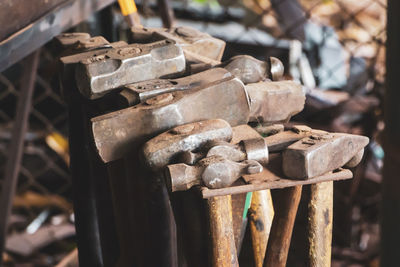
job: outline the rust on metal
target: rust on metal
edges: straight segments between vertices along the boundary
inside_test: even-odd
[[[243,83],[247,84],[256,83],[268,79],[276,81],[281,79],[283,75],[284,68],[282,62],[278,59],[271,56],[267,62],[258,60],[251,56],[245,55],[238,55],[220,64],[219,66],[223,67],[229,71],[235,76],[240,79]]]
[[[225,47],[225,42],[209,35],[209,34],[201,32],[193,28],[187,27],[178,27],[169,29],[161,28],[134,28],[131,29],[132,33],[132,42],[147,42],[156,40],[169,39],[174,40],[176,43],[181,45],[184,51],[187,61],[204,62],[208,63],[211,62],[219,63],[222,57]]]
[[[186,91],[202,87],[204,87],[224,79],[232,75],[229,72],[221,68],[215,68],[209,70],[181,78],[175,79],[156,79],[125,85],[120,93],[121,102],[124,107],[135,105],[157,95],[169,92],[182,91]]]
[[[168,75],[179,73],[185,71],[185,59],[181,47],[172,40],[164,40],[147,44],[132,44],[127,46],[107,49],[104,53],[86,58],[81,60],[77,67],[76,76],[78,87],[81,93],[87,98],[94,99],[99,97],[114,89],[130,83],[153,79]]]
[[[288,147],[290,145],[302,139],[311,135],[312,134],[326,133],[325,131],[313,130],[310,128],[303,128],[305,127],[299,126],[295,126],[290,129],[286,131],[281,131],[275,134],[266,137],[265,139],[268,145],[269,150],[271,153],[274,152],[278,152],[282,151]],[[303,131],[299,131],[297,130],[301,127],[302,127]]]
[[[250,121],[264,123],[286,122],[294,115],[303,110],[305,102],[305,93],[303,90],[301,85],[293,81],[279,81],[275,82],[260,82],[246,85],[246,89],[251,100],[251,108]]]
[[[206,143],[202,148],[198,149],[198,152],[194,152],[190,150],[185,151],[179,156],[179,161],[183,163],[192,165],[201,159],[206,157],[215,156],[220,156],[230,160],[238,162],[246,160],[253,160],[257,161],[261,164],[264,165],[268,163],[268,148],[266,143],[264,139],[260,137],[250,139],[242,140],[237,144],[229,143],[225,141],[214,140]]]
[[[232,137],[232,130],[230,126],[226,121],[219,119],[212,120],[209,120],[191,123],[175,127],[157,136],[146,142],[143,148],[143,155],[145,163],[153,170],[158,170],[167,166],[175,158],[180,154],[186,151],[191,151],[199,148],[210,141],[218,141],[216,140],[230,141]]]
[[[350,165],[356,165],[357,161],[361,160],[359,153],[368,144],[369,140],[367,137],[355,135],[339,133],[326,133],[322,134],[313,134],[289,146],[283,153],[283,171],[287,177],[299,179],[306,179],[320,175],[334,170],[345,165],[347,162],[351,161],[354,156],[358,159],[352,161]]]
[[[295,180],[287,178],[282,171],[282,157],[280,153],[273,153],[269,155],[269,163],[264,167],[262,172],[258,174],[246,175],[242,177],[246,184],[236,185],[227,188],[211,189],[205,187],[199,188],[203,198],[208,198],[214,196],[237,194],[250,192],[267,189],[276,189],[299,185],[312,184],[327,181],[335,181],[353,178],[352,171],[344,169],[339,169],[332,173],[328,173],[312,178],[305,180]],[[237,143],[243,140],[260,136],[254,129],[247,125],[240,125],[232,128],[233,132],[232,143]],[[271,146],[267,143],[270,137],[265,137],[269,150],[271,150]],[[286,131],[276,134],[277,135],[287,132],[291,132],[291,134],[295,134],[292,130]],[[296,127],[300,129],[306,130],[304,127]],[[323,131],[313,130],[319,133],[323,133]],[[284,142],[288,139],[283,138]],[[277,138],[275,143],[276,145],[278,141]]]
[[[168,165],[165,172],[165,177],[167,185],[171,192],[178,191],[184,191],[189,189],[195,185],[199,185],[202,184],[209,188],[221,188],[228,187],[244,174],[249,174],[260,173],[263,168],[261,164],[253,160],[247,160],[240,162],[235,162],[220,156],[211,156],[200,160],[194,167],[183,163]]]
[[[236,78],[228,77],[212,85],[186,93],[181,91],[168,93],[172,95],[172,101],[160,104],[156,103],[151,104],[143,103],[124,109],[96,117],[91,120],[95,146],[101,158],[105,163],[120,158],[126,153],[149,139],[162,132],[179,125],[203,120],[219,118],[225,120],[232,126],[247,123],[249,114],[249,106],[248,97],[242,82]]]

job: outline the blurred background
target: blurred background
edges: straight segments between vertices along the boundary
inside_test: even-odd
[[[386,43],[386,25],[387,5],[386,0],[198,0],[181,1],[173,0],[170,4],[174,12],[176,26],[189,26],[210,34],[227,42],[223,60],[239,54],[247,54],[263,60],[273,55],[282,60],[285,66],[285,75],[302,82],[308,91],[306,108],[291,120],[305,124],[317,129],[366,135],[371,139],[362,163],[354,171],[354,179],[334,184],[333,266],[379,266],[379,229],[382,171],[384,153],[381,144],[381,133],[384,127],[383,112]],[[12,209],[6,240],[6,253],[2,256],[8,266],[54,266],[67,256],[74,258],[75,241],[74,236],[71,181],[69,170],[67,109],[61,96],[58,81],[57,56],[52,41],[41,47],[27,131],[24,140],[23,157],[19,168],[17,190]],[[20,84],[24,74],[24,60],[6,67],[0,74],[0,177],[4,177],[8,157],[11,155],[10,145],[14,136],[12,130],[16,120],[16,109],[18,100],[21,96]],[[117,2],[107,1],[112,3],[67,31],[89,32],[92,36],[102,35],[109,41],[126,40],[129,28],[122,15]],[[162,27],[157,1],[144,0],[136,2],[143,27]],[[296,248],[303,246],[306,217],[298,216],[287,266],[304,266],[302,257]],[[28,235],[47,236],[45,242],[30,243]],[[0,32],[0,40],[7,40],[14,31],[8,31],[4,28]],[[54,1],[54,6],[48,7],[47,14],[55,9],[64,1]],[[299,215],[307,210],[304,204],[299,210]],[[30,24],[21,22],[14,30]],[[39,13],[33,21],[44,15]],[[4,25],[0,15],[0,25]]]

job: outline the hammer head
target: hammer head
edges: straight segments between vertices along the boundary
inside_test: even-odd
[[[291,116],[296,114],[303,110],[305,102],[305,93],[303,90],[301,85],[293,81],[281,81],[277,82],[260,82],[246,85],[246,89],[249,95],[251,103],[251,110],[250,121],[254,122],[265,123],[285,122],[289,120]]]
[[[248,160],[241,162],[235,162],[216,155],[202,159],[194,166],[190,166],[182,163],[176,164],[168,165],[165,171],[165,177],[167,186],[171,192],[188,190],[193,186],[202,184],[209,188],[215,189],[227,187],[231,185],[244,174],[251,174],[260,173],[263,169],[262,165],[256,161]]]
[[[133,149],[155,135],[179,125],[199,121],[219,118],[224,120],[233,126],[247,123],[249,114],[249,105],[247,93],[242,82],[236,78],[231,76],[210,85],[187,91],[178,91],[164,94],[148,99],[143,103],[124,109],[100,116],[96,117],[91,120],[93,134],[95,145],[103,161],[107,162],[118,159],[123,157],[125,153]]]
[[[82,33],[76,32],[78,33],[64,33],[57,36],[54,39],[56,43],[56,45],[63,49],[67,49],[75,45],[77,44],[75,43],[81,42],[87,40],[91,38],[90,34],[86,33]]]
[[[250,139],[242,140],[239,144],[235,144],[229,143],[225,141],[211,141],[205,145],[202,149],[206,153],[199,152],[195,153],[191,151],[186,151],[181,155],[180,159],[185,163],[189,164],[193,164],[203,157],[220,156],[227,159],[237,162],[248,160],[253,160],[257,161],[263,165],[268,164],[268,149],[267,144],[263,138],[260,135],[259,137]]]
[[[176,127],[161,134],[146,142],[143,148],[143,157],[146,165],[155,171],[159,170],[169,164],[182,152],[196,150],[210,141],[218,141],[216,140],[230,141],[232,137],[232,130],[230,126],[226,121],[218,119],[209,120],[191,123],[179,126]]]
[[[117,48],[127,46],[126,42],[122,41],[110,43],[100,36],[96,37],[92,37],[88,39],[81,41],[80,40],[67,47],[69,47],[62,57],[60,57],[60,60],[64,65],[75,64],[79,63],[80,61],[94,56],[98,56],[104,54],[111,48]]]
[[[205,61],[209,60],[214,61],[220,61],[222,57],[225,47],[225,42],[210,35],[189,27],[178,27],[169,29],[161,28],[134,28],[131,29],[132,32],[133,42],[148,42],[154,40],[170,39],[181,45],[184,51],[188,61],[198,61],[199,57],[196,58],[197,55],[205,59],[199,61]],[[192,58],[192,56],[196,57]]]
[[[185,70],[185,59],[181,47],[172,40],[164,40],[148,44],[134,44],[123,47],[115,48],[110,48],[99,55],[89,57],[81,60],[78,65],[76,71],[76,76],[78,87],[81,93],[88,98],[93,99],[97,98],[112,90],[127,84],[161,77],[167,75],[178,73]]]
[[[283,75],[284,70],[283,63],[278,59],[274,57],[270,57],[267,62],[261,61],[251,56],[245,55],[238,55],[222,63],[219,67],[223,67],[229,71],[238,78],[245,84],[255,83],[269,79],[276,81],[281,79]]]
[[[157,79],[141,82],[125,85],[119,95],[120,100],[123,106],[131,106],[137,104],[157,95],[169,92],[191,90],[196,88],[205,87],[231,76],[231,75],[227,70],[220,68],[215,68],[181,78],[175,79]]]
[[[360,151],[362,151],[369,141],[368,137],[355,135],[339,133],[322,133],[320,134],[314,134],[299,141],[289,146],[283,153],[283,170],[285,175],[290,178],[302,179],[306,179],[321,175],[334,170],[343,166],[347,163],[352,160],[353,157],[359,158]]]

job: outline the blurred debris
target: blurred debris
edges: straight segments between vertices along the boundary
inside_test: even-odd
[[[25,232],[12,234],[7,238],[6,245],[6,250],[13,253],[26,257],[30,255],[34,252],[41,248],[45,247],[53,242],[64,239],[71,236],[75,235],[75,226],[70,223],[64,223],[64,224],[53,226],[55,225],[47,225],[40,228],[35,233],[31,234]]]
[[[292,40],[290,43],[289,56],[289,71],[294,80],[301,82],[307,89],[312,89],[316,87],[316,83],[314,77],[310,64],[307,58],[302,49],[302,45],[300,41],[296,40]]]
[[[74,250],[73,250],[56,265],[55,267],[77,267],[79,266],[78,259],[78,251],[76,247]]]
[[[346,85],[347,81],[346,72],[346,62],[345,51],[339,40],[334,28],[310,22],[306,24],[305,33],[304,49],[306,50],[317,82],[317,86],[322,89],[337,88],[341,88]]]
[[[16,196],[15,196],[13,204],[14,207],[21,207],[30,208],[35,207],[37,208],[56,207],[62,210],[69,212],[72,210],[72,204],[59,195],[48,194],[46,195],[39,194],[32,191],[28,191],[24,193]]]
[[[57,132],[53,132],[48,135],[47,135],[45,139],[48,146],[52,149],[63,159],[65,163],[69,166],[69,147],[67,139],[64,136]]]
[[[41,226],[46,220],[49,216],[49,209],[45,209],[30,223],[26,229],[26,233],[30,234],[34,234]]]

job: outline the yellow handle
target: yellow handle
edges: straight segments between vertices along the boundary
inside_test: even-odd
[[[120,4],[121,11],[124,16],[131,15],[129,14],[135,13],[137,12],[137,8],[135,3],[134,0],[118,0],[119,6]]]

